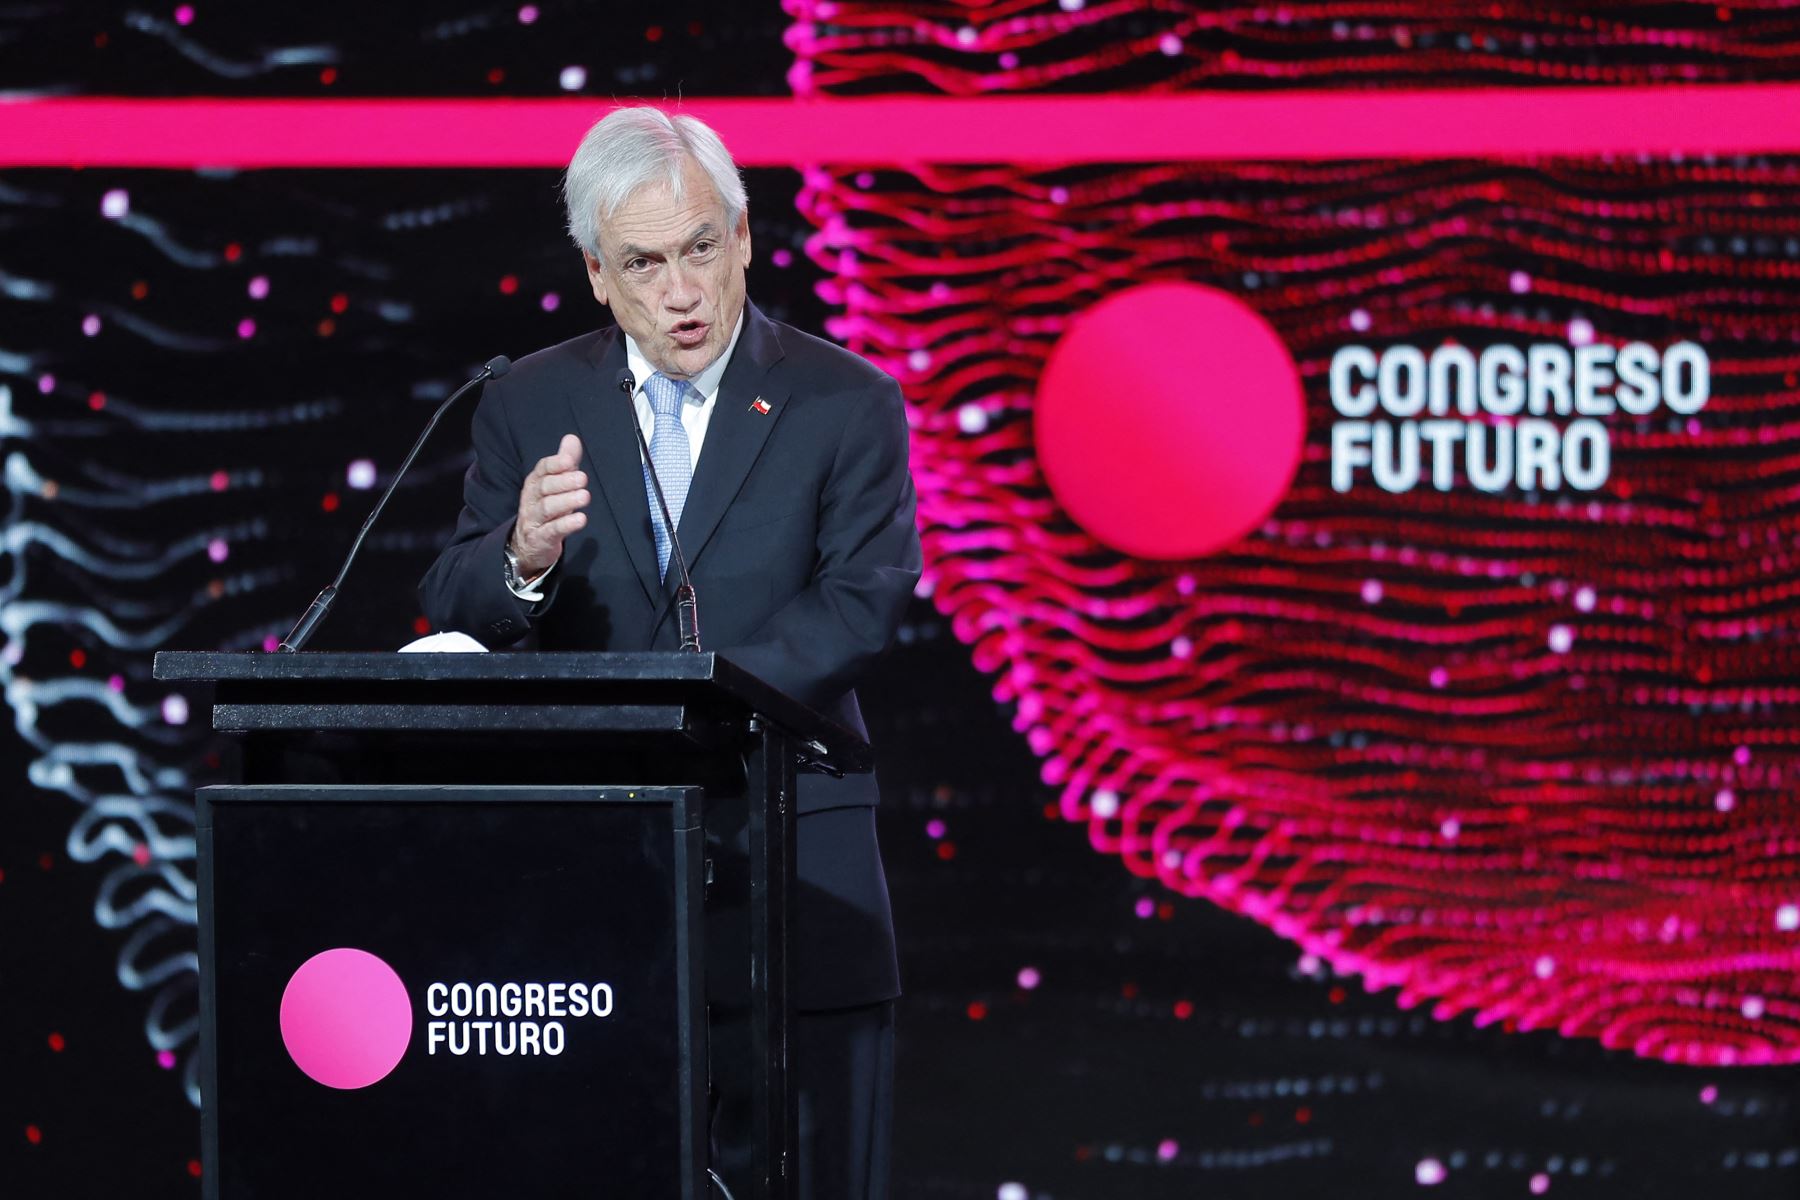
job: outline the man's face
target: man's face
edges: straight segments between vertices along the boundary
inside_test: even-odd
[[[640,187],[599,230],[601,260],[586,256],[588,274],[596,300],[610,308],[618,325],[633,338],[655,369],[672,378],[692,378],[713,363],[728,345],[745,300],[745,273],[752,256],[747,217],[740,217],[736,228],[727,227],[723,205],[705,172],[690,159],[683,168],[683,200],[675,202],[666,183]]]

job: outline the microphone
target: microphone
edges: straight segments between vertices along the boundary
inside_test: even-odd
[[[675,592],[675,604],[680,634],[680,650],[699,653],[701,649],[697,611],[697,598],[690,581],[686,562],[647,443],[633,405],[631,420],[666,529],[670,538],[673,558],[679,570],[681,581]],[[631,404],[636,388],[635,378],[629,368],[619,370],[615,385]]]
[[[459,387],[436,409],[389,484],[364,522],[335,578],[315,599],[278,648],[280,652],[293,653],[300,651],[326,617],[367,535],[428,438],[447,411],[465,392],[489,379],[498,379],[510,372],[511,362],[504,356],[496,356],[488,361],[479,373]]]

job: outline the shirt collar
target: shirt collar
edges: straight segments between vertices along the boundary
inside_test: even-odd
[[[715,397],[731,359],[745,323],[745,312],[741,310],[730,340],[719,357],[702,372],[689,380],[690,388],[684,395],[684,399],[699,403],[709,402]],[[643,354],[633,338],[626,333],[625,342],[628,364],[634,380],[634,392],[641,390],[656,369]]]

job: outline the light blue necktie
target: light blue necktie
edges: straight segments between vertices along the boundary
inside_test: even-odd
[[[681,406],[688,384],[654,373],[644,385],[654,413],[654,426],[649,448],[671,517],[678,529],[691,480],[692,464],[689,438],[681,420]],[[646,493],[651,515],[660,577],[666,577],[671,551],[671,537],[663,523],[649,469],[644,471]]]

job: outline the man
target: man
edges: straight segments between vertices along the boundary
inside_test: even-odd
[[[624,107],[591,128],[570,163],[564,189],[570,232],[583,254],[593,292],[617,325],[529,355],[486,388],[474,419],[475,456],[455,534],[420,586],[432,623],[502,646],[533,632],[541,649],[647,650],[679,645],[669,597],[678,575],[631,422],[643,429],[702,605],[705,644],[788,694],[863,733],[853,684],[891,642],[921,568],[903,406],[896,383],[852,353],[764,317],[744,295],[751,245],[742,179],[718,136],[694,118]],[[891,1087],[892,1005],[898,986],[888,899],[874,833],[875,778],[803,776],[799,784],[793,977],[798,1019],[791,1036],[801,1112],[800,1194],[824,1200],[885,1196]],[[743,1052],[744,1021],[709,978],[715,1009],[715,1072],[721,1092],[715,1135],[729,1169],[749,1102],[729,1063]],[[628,401],[617,385],[627,368],[635,394]]]

